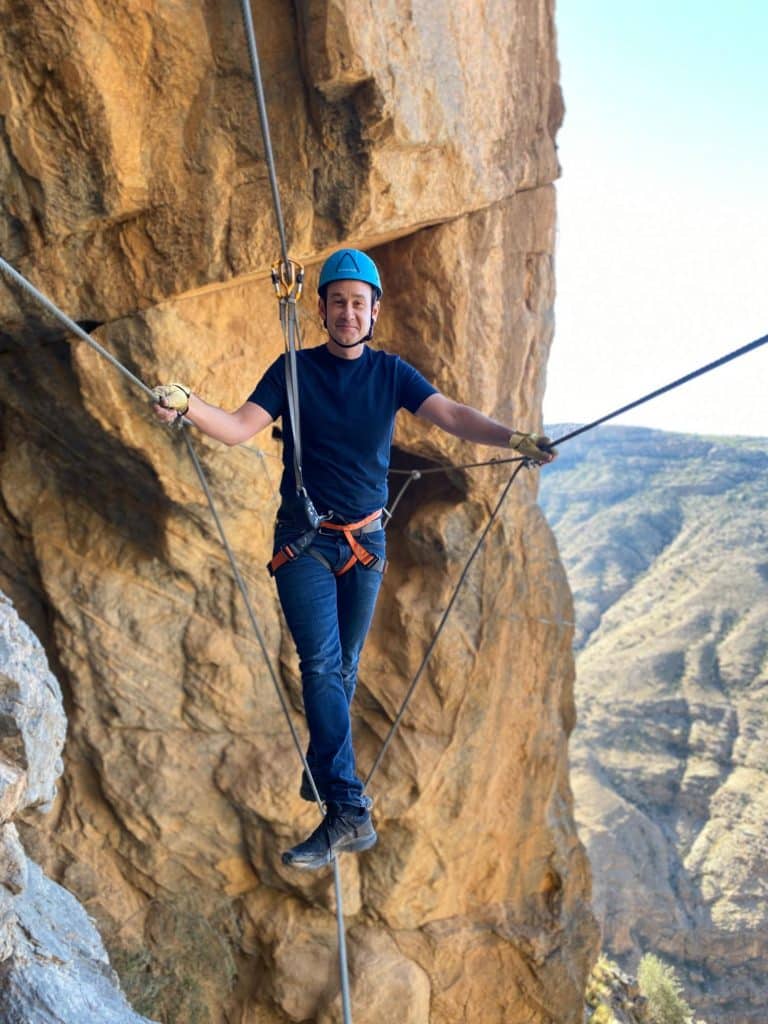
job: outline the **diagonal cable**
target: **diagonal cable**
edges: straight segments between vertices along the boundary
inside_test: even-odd
[[[28,295],[44,308],[70,332],[74,334],[95,350],[125,376],[147,396],[152,398],[152,390],[75,322],[65,314],[50,300],[4,259],[0,256],[0,269]]]
[[[293,741],[308,777],[317,803],[322,809],[322,803],[315,785],[297,732],[291,717],[289,707],[256,615],[246,586],[220,517],[204,471],[185,428],[183,434],[184,440],[206,498],[222,544],[230,564],[236,584],[242,596],[251,625],[256,636],[282,709],[289,727]]]
[[[413,695],[435,647],[446,624],[470,569],[502,507],[517,476],[526,463],[522,460],[513,471],[500,496],[483,530],[465,564],[455,586],[451,597],[419,666],[410,684],[396,716],[366,778],[364,788],[368,786],[379,767],[388,748],[398,729]]]
[[[303,749],[290,714],[289,707],[253,608],[246,586],[216,507],[208,482],[196,452],[185,430],[183,434],[186,445],[207,500],[222,543],[230,563],[237,586],[240,591],[282,709],[285,715],[295,746],[310,780],[315,798],[322,809],[322,802],[312,779]],[[107,360],[147,396],[153,398],[152,389],[126,367],[121,362],[62,311],[0,256],[0,268],[27,294],[43,307],[70,332],[74,334]]]

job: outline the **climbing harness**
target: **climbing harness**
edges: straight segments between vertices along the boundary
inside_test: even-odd
[[[363,519],[353,523],[335,523],[330,521],[330,515],[322,518],[321,524],[316,528],[305,531],[297,538],[281,547],[266,566],[270,574],[274,576],[277,570],[305,552],[323,564],[338,577],[344,575],[358,562],[366,569],[373,569],[382,573],[386,570],[386,560],[366,549],[357,538],[365,534],[383,529],[383,510],[379,509]],[[314,550],[311,546],[318,533],[337,532],[342,533],[351,550],[351,556],[339,570],[333,570],[329,561],[318,551]]]
[[[320,532],[326,531],[342,533],[351,550],[351,554],[347,562],[334,575],[341,576],[347,572],[358,562],[366,569],[376,569],[383,573],[386,563],[381,557],[367,550],[356,538],[368,532],[374,532],[382,528],[382,511],[380,508],[363,519],[353,523],[336,523],[328,521],[320,528]]]
[[[267,564],[267,569],[271,577],[274,576],[276,571],[288,562],[297,558],[303,553],[308,550],[317,535],[317,529],[310,529],[301,534],[299,537],[281,547]]]

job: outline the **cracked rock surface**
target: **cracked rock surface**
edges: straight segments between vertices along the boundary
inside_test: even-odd
[[[0,1018],[6,1024],[81,1024],[96,1020],[110,1024],[141,1024],[145,1019],[132,1011],[109,964],[104,946],[93,922],[73,895],[45,876],[39,866],[27,858],[13,819],[25,812],[45,810],[55,795],[56,780],[62,769],[61,753],[66,725],[59,686],[48,667],[44,651],[34,634],[18,617],[10,601],[0,593],[0,861]]]

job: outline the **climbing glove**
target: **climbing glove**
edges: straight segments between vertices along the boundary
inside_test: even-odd
[[[185,385],[178,383],[171,383],[167,385],[158,385],[152,389],[153,400],[161,407],[174,410],[181,416],[187,413],[189,406],[189,398],[192,390]]]
[[[556,450],[551,447],[551,441],[549,437],[533,433],[513,432],[510,436],[508,442],[509,447],[517,451],[526,458],[540,464],[546,463],[552,460],[556,454]]]

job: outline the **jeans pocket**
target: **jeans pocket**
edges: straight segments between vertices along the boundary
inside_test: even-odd
[[[364,549],[372,555],[376,557],[376,562],[367,568],[371,569],[376,568],[379,573],[383,573],[386,562],[386,538],[384,530],[379,530],[360,536],[359,541]]]
[[[386,552],[386,534],[384,530],[380,529],[366,534],[362,534],[358,539],[362,546],[374,553],[383,557]]]

